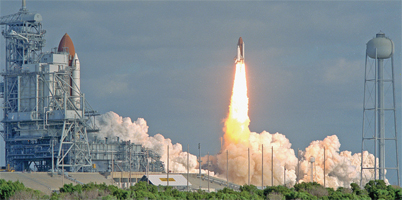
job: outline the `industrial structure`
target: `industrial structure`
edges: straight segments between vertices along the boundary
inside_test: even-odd
[[[5,69],[2,73],[3,81],[0,85],[0,94],[3,99],[3,114],[1,135],[4,139],[6,164],[18,171],[28,170],[43,171],[64,169],[71,172],[84,171],[112,171],[114,166],[117,171],[145,171],[151,169],[158,171],[163,171],[163,166],[158,156],[136,144],[129,142],[107,142],[107,139],[90,141],[87,134],[91,132],[95,134],[98,130],[95,123],[95,117],[99,114],[89,105],[80,89],[80,63],[72,41],[68,33],[63,36],[58,47],[49,52],[44,52],[45,41],[44,37],[46,32],[42,27],[42,16],[38,13],[31,13],[27,10],[25,0],[22,0],[22,7],[17,13],[0,17],[0,25],[5,25],[2,34],[5,39],[6,50]],[[96,163],[100,168],[96,169]]]
[[[96,136],[92,142],[91,140],[89,146],[92,158],[93,163],[95,168],[94,171],[103,171],[126,172],[145,172],[149,171],[156,172],[164,172],[163,164],[160,160],[160,156],[156,154],[152,151],[147,150],[138,144],[131,143],[131,141],[120,141],[118,136],[115,141],[111,141],[108,137],[103,140],[99,140]]]
[[[396,170],[397,184],[400,185],[399,167],[398,144],[395,96],[394,62],[393,58],[394,50],[394,44],[392,40],[386,37],[384,33],[380,32],[376,36],[367,43],[365,67],[365,78],[364,91],[363,114],[362,141],[361,174],[361,179],[365,178],[365,170],[374,170],[374,179],[386,180],[385,174],[391,170]],[[366,158],[362,153],[371,149],[374,153],[374,166],[363,166]],[[390,158],[386,163],[386,154],[388,158],[395,156],[395,160]],[[385,149],[387,146],[387,154]]]

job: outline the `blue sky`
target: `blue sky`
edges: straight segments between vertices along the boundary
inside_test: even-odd
[[[190,152],[198,154],[197,143],[201,143],[204,155],[208,151],[212,154],[219,152],[223,121],[227,115],[234,73],[234,62],[237,40],[240,36],[244,39],[250,106],[250,130],[256,132],[267,131],[271,133],[280,132],[289,139],[294,149],[307,147],[311,141],[324,139],[328,135],[337,134],[342,145],[340,150],[349,150],[355,153],[361,150],[365,48],[367,42],[381,30],[395,42],[397,118],[401,121],[401,1],[197,1],[28,1],[26,6],[31,12],[36,11],[42,14],[47,43],[45,51],[57,46],[64,33],[68,33],[73,41],[81,63],[81,88],[92,107],[102,113],[113,111],[124,117],[130,117],[134,120],[140,117],[148,121],[150,136],[159,133],[183,145],[190,144]],[[20,0],[0,0],[1,16],[17,12],[21,6]],[[4,69],[4,37],[0,49],[0,67]],[[4,155],[0,155],[2,165]]]

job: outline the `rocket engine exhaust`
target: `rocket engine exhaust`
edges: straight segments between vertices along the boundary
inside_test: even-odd
[[[249,127],[248,106],[249,100],[247,94],[247,84],[245,67],[244,60],[244,44],[241,36],[238,41],[237,50],[237,54],[235,59],[236,67],[234,82],[231,99],[229,108],[229,112],[228,116],[225,121],[225,124],[223,129],[224,133],[225,145],[226,146],[232,143],[236,144],[241,143],[247,146],[249,145],[247,144],[250,132]]]

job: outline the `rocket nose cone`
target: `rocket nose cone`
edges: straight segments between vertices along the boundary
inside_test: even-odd
[[[75,53],[75,50],[74,45],[69,35],[66,33],[62,38],[59,44],[58,48],[58,52],[69,52],[69,57],[70,61],[69,65],[71,66],[71,61],[74,57]]]
[[[238,41],[238,45],[242,45],[243,43],[242,37],[240,37]]]

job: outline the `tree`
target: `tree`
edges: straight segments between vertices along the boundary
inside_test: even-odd
[[[258,189],[255,185],[248,185],[244,184],[246,185],[240,186],[240,190],[241,192],[246,191],[250,193],[250,194],[254,194]]]
[[[395,195],[396,194],[388,191],[389,188],[388,188],[383,180],[373,180],[369,181],[365,186],[366,187],[364,187],[371,199],[394,199]]]
[[[264,190],[264,197],[265,197],[269,194],[275,192],[275,193],[279,193],[285,195],[285,196],[291,192],[292,191],[288,188],[284,186],[280,185],[276,186],[266,187]]]

